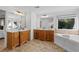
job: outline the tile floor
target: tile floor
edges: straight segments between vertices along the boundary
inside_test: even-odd
[[[35,39],[31,41],[30,41],[22,46],[16,48],[12,50],[4,49],[3,52],[64,52],[64,50],[58,46],[54,44],[51,42],[46,41],[42,41]]]

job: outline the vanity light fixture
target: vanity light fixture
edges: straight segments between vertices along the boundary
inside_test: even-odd
[[[41,18],[48,18],[49,16],[45,14],[46,15],[42,15]]]
[[[35,8],[41,8],[39,6],[35,6]]]
[[[23,13],[19,11],[16,11],[15,14],[22,16],[23,16]]]

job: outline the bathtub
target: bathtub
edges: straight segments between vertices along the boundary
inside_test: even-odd
[[[75,35],[65,34],[55,34],[61,37],[65,38],[69,40],[73,40],[74,41],[79,42],[79,35]]]
[[[56,34],[55,37],[55,44],[59,45],[60,47],[64,48],[64,50],[72,52],[79,52],[79,35],[74,35],[62,34]]]

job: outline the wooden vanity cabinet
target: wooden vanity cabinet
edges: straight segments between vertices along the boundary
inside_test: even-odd
[[[34,30],[34,39],[38,39],[44,41],[53,41],[54,43],[54,31],[52,30]]]
[[[29,31],[25,31],[13,32],[7,32],[7,48],[12,49],[16,48],[17,46],[21,46],[22,45],[28,41],[30,40],[30,31],[28,30]]]
[[[20,31],[20,45],[22,45],[28,41],[30,36],[29,31]]]
[[[19,32],[7,32],[7,48],[12,49],[17,48],[15,47],[19,46]]]

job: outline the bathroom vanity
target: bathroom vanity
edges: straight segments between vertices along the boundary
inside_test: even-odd
[[[18,31],[16,32],[17,31],[11,32],[7,32],[7,48],[9,49],[13,49],[17,47],[18,46],[20,46],[24,44],[24,43],[28,43],[27,42],[30,38],[29,39],[30,35],[30,30],[22,30]]]
[[[44,29],[40,30],[42,29],[38,29],[34,30],[34,39],[38,39],[44,41],[53,41],[54,43],[54,30],[47,30],[49,29],[43,30]]]

